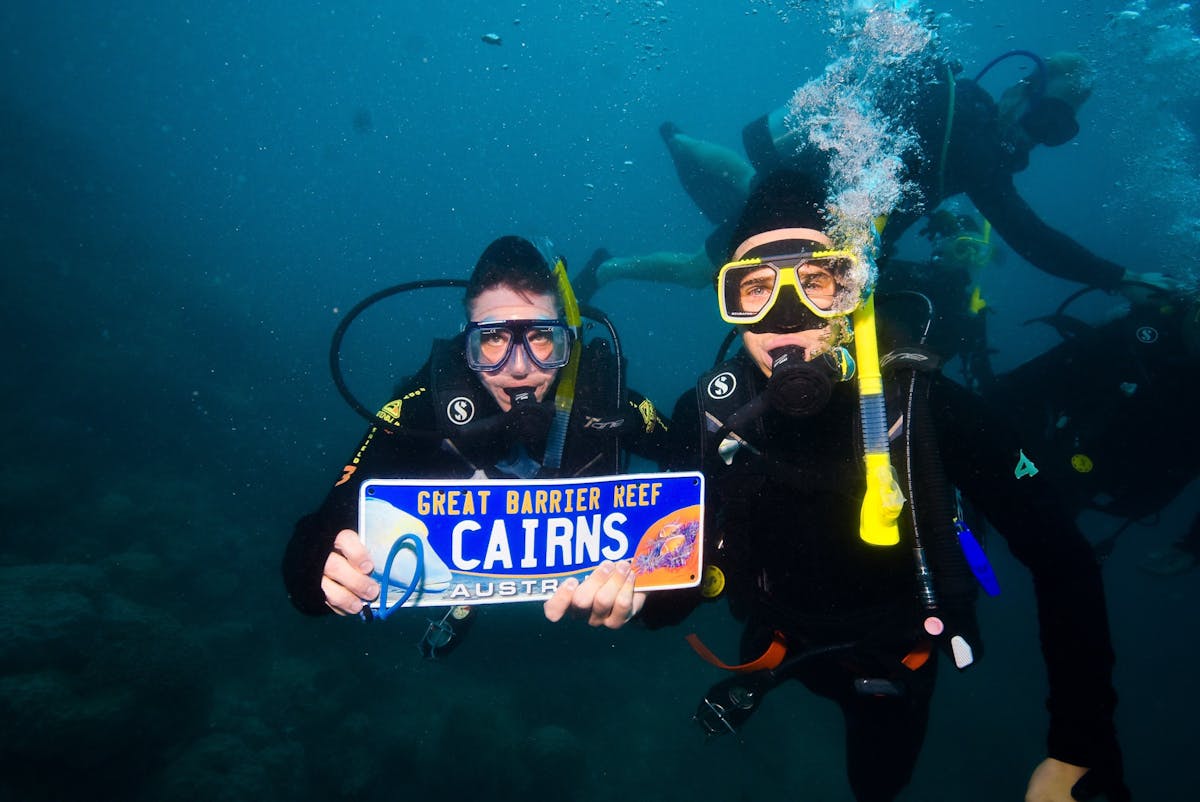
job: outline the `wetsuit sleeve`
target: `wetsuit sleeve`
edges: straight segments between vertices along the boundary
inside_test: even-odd
[[[996,105],[990,95],[971,80],[958,79],[953,128],[943,186],[945,197],[964,191],[981,213],[1014,251],[1038,269],[1061,278],[1106,289],[1115,289],[1125,271],[1121,266],[1097,256],[1064,234],[1046,224],[1019,195],[1012,176],[1028,164],[1028,157],[1005,140]],[[923,141],[940,146],[944,132],[944,115],[923,120]],[[929,106],[931,110],[945,109],[940,101]],[[927,181],[926,191],[937,192]]]
[[[672,424],[661,415],[652,401],[633,390],[629,390],[624,415],[625,420],[621,436],[621,447],[629,452],[652,461],[661,467],[668,463],[672,445],[671,432]]]
[[[677,401],[671,416],[671,425],[667,458],[662,465],[665,469],[673,471],[691,471],[700,469],[700,443],[699,414],[695,391],[688,391]],[[657,591],[649,593],[639,619],[648,627],[653,629],[676,624],[684,620],[702,601],[698,587],[674,591]],[[713,546],[711,511],[705,525],[705,555],[711,554]],[[710,501],[706,506],[710,512],[712,507]],[[711,489],[705,484],[711,499]]]
[[[365,478],[413,474],[416,467],[429,462],[429,440],[404,436],[405,422],[414,419],[424,419],[419,410],[428,393],[410,398],[401,405],[401,416],[395,430],[386,430],[381,426],[371,426],[318,510],[299,519],[285,549],[282,570],[285,587],[294,607],[309,616],[329,613],[321,585],[326,559],[331,552],[338,532],[344,529],[357,529],[359,489]],[[395,397],[402,398],[407,394],[400,392]],[[419,408],[410,411],[404,405]]]
[[[997,169],[983,173],[968,190],[967,194],[978,209],[1011,248],[1029,263],[1041,270],[1064,279],[1109,290],[1117,288],[1125,271],[1122,266],[1097,256],[1069,237],[1045,223],[1017,192],[1011,174]]]
[[[952,480],[1006,540],[1013,555],[1031,571],[1036,599],[1041,645],[1048,673],[1050,723],[1047,755],[1069,763],[1096,769],[1121,764],[1113,717],[1117,697],[1111,681],[1114,661],[1099,563],[1086,539],[1059,503],[1048,479],[1016,468],[1024,456],[1017,436],[1006,423],[963,388],[945,379],[933,383],[930,400],[947,471]]]

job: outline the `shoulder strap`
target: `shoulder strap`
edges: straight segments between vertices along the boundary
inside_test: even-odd
[[[480,419],[481,415],[492,413],[491,407],[494,403],[463,359],[463,348],[461,336],[450,340],[434,339],[430,358],[431,370],[431,388],[434,406],[434,414],[438,429],[444,436],[451,437],[460,432],[462,428]]]

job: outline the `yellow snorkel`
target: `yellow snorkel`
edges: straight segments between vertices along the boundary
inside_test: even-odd
[[[857,362],[864,451],[866,487],[860,518],[860,537],[866,543],[883,546],[899,544],[897,521],[905,500],[890,461],[887,417],[884,402],[876,332],[874,299],[871,295],[853,314],[855,353]]]
[[[884,401],[876,329],[874,296],[872,292],[853,313],[855,354],[857,362],[863,437],[866,486],[860,517],[860,537],[867,544],[882,546],[899,544],[898,518],[905,501],[890,459],[887,416]],[[886,217],[875,220],[876,235],[882,230]]]
[[[561,258],[556,258],[554,272],[568,325],[574,330],[575,336],[569,360],[561,372],[555,398],[555,415],[548,437],[543,465],[555,472],[561,465],[570,416],[572,412],[582,347],[582,318],[579,304],[571,287],[565,263]]]

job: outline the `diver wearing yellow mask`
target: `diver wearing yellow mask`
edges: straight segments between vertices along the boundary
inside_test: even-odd
[[[705,582],[698,589],[645,595],[640,617],[651,627],[678,622],[704,600],[724,596],[744,628],[737,665],[726,664],[696,640],[697,652],[733,675],[713,687],[696,708],[696,721],[711,735],[737,731],[776,685],[792,678],[839,705],[845,718],[849,783],[858,802],[892,800],[908,783],[923,743],[940,653],[964,669],[981,654],[974,610],[977,580],[991,594],[999,590],[959,512],[956,489],[989,519],[1033,575],[1049,672],[1051,724],[1046,758],[1030,780],[1030,798],[1067,801],[1076,790],[1101,789],[1112,799],[1126,799],[1113,720],[1112,656],[1100,574],[1086,542],[1006,427],[988,415],[969,392],[939,375],[935,358],[916,341],[903,346],[890,341],[889,309],[882,304],[877,351],[870,255],[831,240],[821,183],[800,172],[777,172],[757,184],[735,229],[729,261],[716,273],[719,312],[739,329],[741,350],[705,373],[675,406],[673,433],[680,435],[672,469],[704,470],[708,497]],[[570,601],[579,613],[593,613],[597,588],[584,583]]]

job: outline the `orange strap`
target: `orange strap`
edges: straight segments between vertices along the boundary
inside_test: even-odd
[[[910,671],[915,671],[922,667],[929,659],[932,653],[932,643],[926,640],[918,643],[901,661]]]
[[[703,644],[698,636],[694,633],[687,635],[685,639],[697,654],[711,664],[722,669],[739,673],[745,673],[767,669],[775,669],[782,663],[787,651],[786,643],[782,634],[776,631],[768,648],[761,656],[750,662],[737,665],[730,665],[723,662],[709,649]]]

